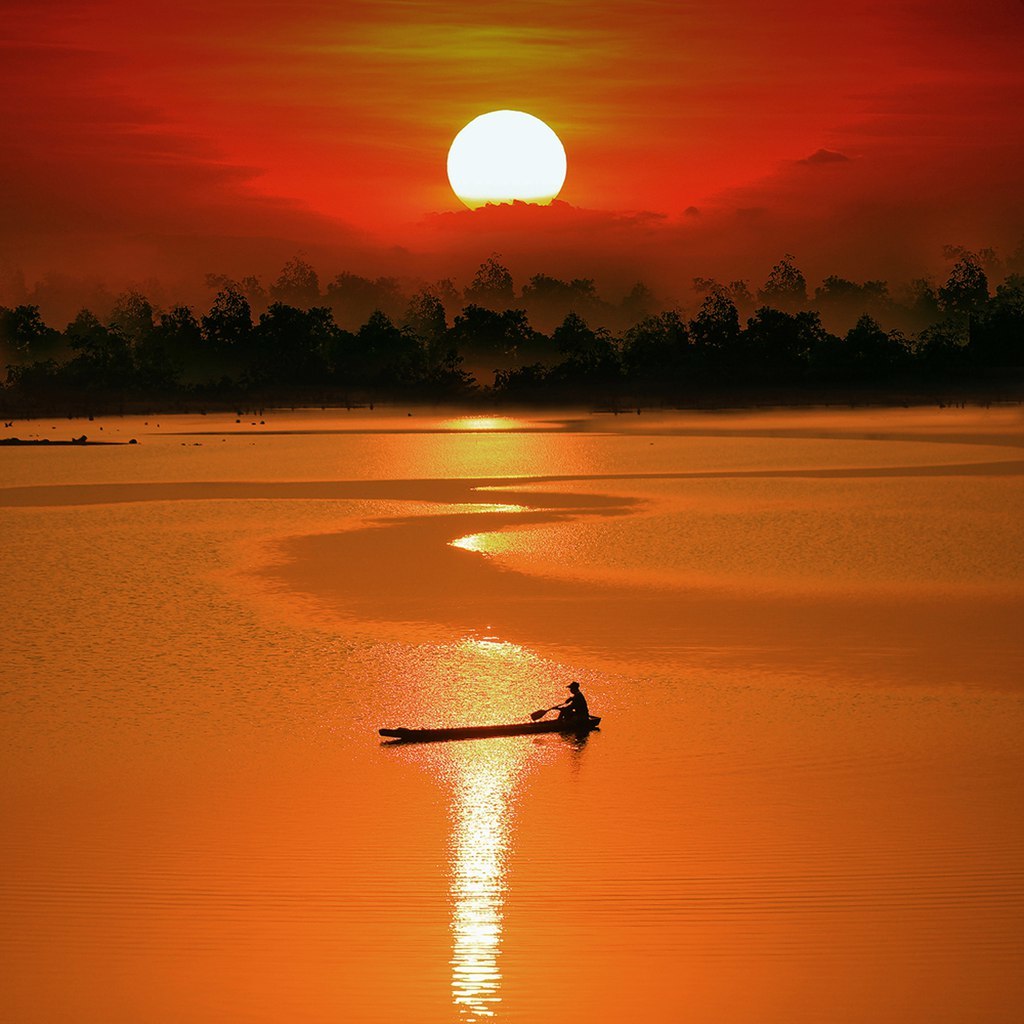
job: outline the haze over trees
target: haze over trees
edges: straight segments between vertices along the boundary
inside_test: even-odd
[[[212,298],[205,312],[176,304],[160,310],[139,290],[116,296],[103,318],[84,308],[62,330],[45,322],[36,303],[0,307],[0,406],[9,414],[103,411],[142,405],[350,403],[378,399],[457,400],[476,394],[521,401],[696,402],[777,396],[827,400],[830,395],[926,393],[941,389],[976,390],[1018,398],[1024,370],[1024,248],[1003,262],[993,251],[948,248],[949,275],[939,284],[921,278],[893,291],[884,280],[856,282],[831,274],[811,291],[793,255],[785,254],[754,291],[747,282],[694,278],[692,310],[664,309],[640,281],[618,303],[604,299],[591,279],[562,280],[538,272],[517,289],[498,253],[486,258],[463,291],[447,278],[406,294],[397,279],[342,272],[325,283],[301,256],[288,261],[274,282],[209,275]]]

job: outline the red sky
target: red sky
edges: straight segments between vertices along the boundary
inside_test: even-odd
[[[0,278],[20,268],[30,281],[48,271],[185,282],[210,271],[274,275],[286,258],[303,251],[326,278],[342,270],[468,279],[482,258],[497,249],[522,279],[535,272],[598,277],[599,284],[645,277],[668,291],[697,274],[761,281],[782,253],[792,252],[811,280],[828,273],[896,279],[940,267],[945,243],[1013,249],[1024,233],[1024,8],[1022,0],[820,4],[807,0],[686,2],[339,0],[204,0],[0,0]],[[561,208],[523,218],[465,213],[447,185],[444,160],[453,134],[476,114],[505,107],[529,111],[547,121],[563,139],[570,163]]]

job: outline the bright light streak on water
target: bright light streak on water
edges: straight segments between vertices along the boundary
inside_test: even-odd
[[[494,1005],[500,1001],[501,972],[498,965],[502,938],[502,911],[505,894],[505,868],[509,839],[509,805],[512,789],[521,759],[522,745],[499,742],[458,748],[454,782],[453,829],[451,852],[453,919],[452,988],[453,1000],[465,1021],[494,1016]]]
[[[461,417],[445,421],[440,424],[441,429],[465,431],[470,432],[502,431],[522,429],[524,425],[522,420],[508,417]]]

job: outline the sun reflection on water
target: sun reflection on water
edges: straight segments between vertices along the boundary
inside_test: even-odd
[[[504,909],[508,895],[508,869],[515,850],[514,823],[516,800],[531,771],[562,749],[560,736],[515,737],[413,746],[404,752],[439,780],[448,796],[447,878],[451,936],[449,963],[453,1009],[459,1020],[468,1023],[496,1018],[502,999],[502,954]],[[396,703],[404,722],[451,725],[488,724],[528,721],[531,710],[560,699],[567,675],[563,667],[544,660],[530,649],[490,635],[464,635],[456,644],[405,650],[397,668],[387,674],[403,680]]]
[[[523,421],[509,417],[490,416],[492,417],[460,417],[448,420],[442,422],[441,427],[448,430],[474,432],[503,431],[522,429],[524,425]]]
[[[498,534],[492,533],[483,533],[464,536],[450,542],[449,546],[481,554],[491,554],[500,549],[501,545]]]
[[[453,1000],[466,1022],[494,1016],[496,1004],[501,1001],[499,961],[506,882],[505,877],[509,843],[509,813],[512,793],[524,757],[515,744],[498,741],[467,746],[459,750],[453,798],[453,826],[451,854],[453,920],[452,984]]]

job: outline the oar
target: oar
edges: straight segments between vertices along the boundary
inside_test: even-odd
[[[563,705],[557,705],[552,707],[535,711],[531,713],[529,717],[534,721],[538,721],[551,711],[559,708]]]

